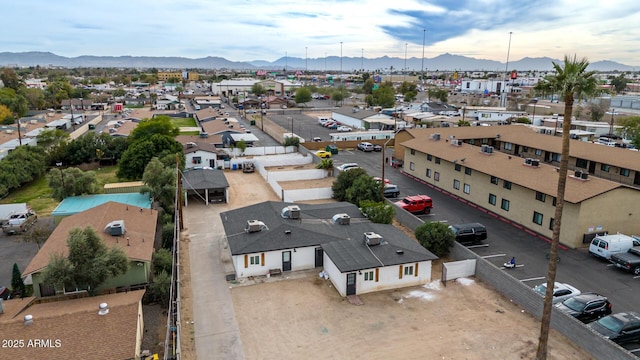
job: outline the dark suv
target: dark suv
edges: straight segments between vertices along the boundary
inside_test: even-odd
[[[561,311],[576,318],[584,323],[588,323],[599,319],[612,313],[612,304],[608,301],[607,297],[594,293],[584,293],[570,298],[560,303],[555,304],[556,308]]]
[[[639,341],[640,339],[640,315],[636,312],[628,312],[624,313],[618,313],[606,316],[587,325],[592,329],[614,342],[619,344],[628,342]]]
[[[487,238],[487,231],[485,226],[479,223],[468,223],[464,224],[455,224],[448,227],[453,231],[456,241],[462,243],[466,243],[479,244],[483,240]]]

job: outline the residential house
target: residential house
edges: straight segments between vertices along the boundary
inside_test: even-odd
[[[53,254],[68,256],[67,240],[72,229],[92,227],[108,247],[118,247],[124,251],[129,260],[129,269],[125,274],[108,280],[97,290],[124,288],[139,285],[148,284],[150,280],[152,255],[154,250],[158,218],[158,211],[115,202],[108,202],[64,218],[59,224],[23,272],[23,277],[31,276],[33,285],[34,295],[38,297],[53,296],[60,293],[77,292],[85,289],[62,289],[43,282],[43,273],[46,269]]]
[[[81,359],[86,357],[118,360],[141,359],[142,341],[144,334],[144,323],[142,305],[143,290],[133,291],[92,297],[72,298],[59,301],[38,302],[36,298],[12,299],[0,303],[3,309],[0,313],[0,323],[5,339],[14,342],[15,346],[5,346],[2,351],[3,358],[12,359]]]
[[[269,201],[225,212],[220,214],[228,241],[236,278],[262,276],[318,268],[322,269],[340,294],[344,296],[424,284],[431,280],[431,261],[438,258],[392,225],[372,223],[362,215],[357,206],[346,202],[325,204],[298,204]]]
[[[183,145],[186,161],[185,167],[188,169],[205,166],[207,167],[216,168],[220,166],[224,167],[224,162],[229,160],[229,155],[225,150],[218,148],[213,144],[197,141],[199,142],[188,142]]]

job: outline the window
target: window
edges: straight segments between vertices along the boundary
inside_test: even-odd
[[[576,160],[576,167],[581,168],[582,168],[586,169],[588,165],[588,161],[584,159],[578,158]]]
[[[469,194],[470,194],[470,184],[466,184],[465,182],[463,189],[464,193]]]
[[[258,255],[254,256],[250,256],[250,264],[253,265],[258,265],[260,264],[259,257]]]
[[[610,172],[610,166],[606,164],[601,164],[600,169],[602,170],[600,171],[606,172]]]
[[[504,149],[507,150],[512,150],[513,148],[513,144],[508,142],[505,142],[504,145]]]
[[[468,140],[468,141],[470,145],[474,145],[475,143],[475,139],[472,139]]]
[[[412,162],[410,162],[409,167],[409,168],[412,172],[415,168],[415,164]]]
[[[538,149],[535,150],[535,155],[540,156],[542,156],[542,150]]]
[[[488,138],[483,138],[482,140],[482,144],[488,144]]]
[[[509,211],[510,203],[510,201],[506,199],[502,199],[501,205],[501,209],[506,210],[504,211]]]
[[[630,175],[630,171],[629,169],[621,168],[620,171],[620,175],[623,176],[628,177]]]
[[[435,158],[435,163],[438,164],[440,164],[440,160],[442,160],[438,157]]]
[[[511,190],[512,186],[512,183],[509,181],[503,180],[503,188],[510,190]]]
[[[556,207],[554,206],[556,206],[556,202],[557,198],[555,197],[553,197],[552,202],[552,206]]]
[[[454,178],[453,184],[453,188],[457,190],[461,189],[460,188],[460,181],[455,179]]]
[[[555,153],[554,152],[551,156],[551,160],[555,162],[560,162],[561,160],[561,154]]]
[[[411,155],[415,155],[415,150],[413,149],[410,150]]]
[[[536,200],[543,202],[545,202],[546,198],[546,194],[536,191]]]
[[[427,159],[428,161],[432,161],[433,157],[431,154],[427,154]]]
[[[426,169],[426,177],[431,178],[431,169]]]
[[[435,181],[439,181],[439,172],[435,172],[434,175],[434,179]]]
[[[491,180],[490,180],[492,184],[497,185],[498,185],[499,179],[497,177],[493,176],[491,176]]]
[[[461,165],[459,164],[455,164],[454,167],[455,171],[459,171],[457,172],[461,171]]]
[[[489,194],[489,198],[488,200],[489,204],[494,205],[495,207],[497,199],[496,195],[492,194]]]
[[[549,225],[549,230],[553,231],[554,223],[554,218],[550,218]]]
[[[539,213],[534,211],[533,216],[533,222],[539,225],[542,225],[543,219],[543,214]]]
[[[465,173],[466,175],[470,175],[472,174],[472,170],[471,168],[465,167]]]
[[[364,280],[367,281],[373,281],[374,279],[374,271],[367,271],[365,272],[364,273]]]
[[[413,275],[413,266],[405,266],[404,269],[404,275]]]
[[[523,152],[529,152],[529,148],[527,146],[523,146]]]
[[[193,161],[192,159],[193,164],[201,164],[202,160],[200,156],[196,157],[193,157]]]

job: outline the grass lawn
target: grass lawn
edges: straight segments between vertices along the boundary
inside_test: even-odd
[[[177,127],[197,127],[195,119],[191,118],[175,118],[171,120]]]
[[[20,189],[15,190],[5,198],[0,201],[1,204],[16,203],[26,203],[40,216],[50,216],[52,212],[60,203],[51,197],[52,192],[47,180],[46,176],[44,176],[28,184],[23,185]],[[118,166],[110,166],[94,170],[99,188],[101,193],[105,183],[120,182],[116,175]]]
[[[193,136],[191,135],[197,136],[201,133],[197,131],[184,131],[186,132],[181,132],[178,134],[182,135]]]

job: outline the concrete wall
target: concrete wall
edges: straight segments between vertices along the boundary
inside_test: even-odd
[[[283,202],[298,202],[311,200],[326,199],[331,199],[333,194],[332,188],[313,188],[305,189],[285,190],[281,190],[282,198]]]

